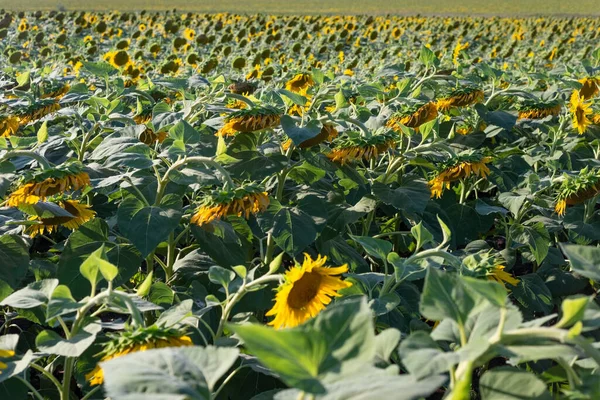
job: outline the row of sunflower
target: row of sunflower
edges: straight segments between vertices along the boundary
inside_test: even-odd
[[[493,398],[508,393],[517,397],[597,398],[599,308],[596,299],[600,217],[596,209],[600,188],[600,52],[590,44],[599,34],[597,19],[541,18],[515,19],[391,17],[295,17],[146,13],[49,13],[9,13],[0,23],[1,66],[0,79],[0,306],[0,393],[8,398],[200,398],[217,399],[312,398]]]

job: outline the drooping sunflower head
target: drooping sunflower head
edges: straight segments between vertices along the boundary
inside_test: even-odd
[[[290,80],[286,84],[286,89],[293,92],[299,92],[308,88],[314,85],[314,81],[311,75],[306,73],[298,73]]]
[[[225,136],[233,136],[239,133],[246,133],[253,132],[276,127],[280,122],[281,112],[274,107],[268,106],[258,106],[248,109],[242,109],[231,114],[225,118],[225,125],[218,131],[216,135]]]
[[[238,94],[247,95],[251,94],[255,92],[257,88],[257,86],[255,83],[244,81],[240,82],[235,82],[229,85],[228,88],[232,93]]]
[[[99,355],[102,361],[106,361],[132,353],[159,348],[193,346],[191,338],[184,333],[176,329],[171,329],[155,325],[147,327],[129,328],[118,334],[108,334],[110,340],[105,343],[102,351]],[[86,375],[86,379],[92,386],[104,383],[104,374],[102,369],[98,364],[94,369]]]
[[[84,188],[91,185],[89,174],[83,171],[83,166],[79,163],[74,162],[61,165],[53,168],[37,171],[27,172],[23,181],[17,189],[10,194],[7,201],[7,206],[12,207],[18,207],[31,205],[55,195],[62,195],[68,192],[73,192]]]
[[[33,215],[28,219],[36,223],[27,227],[26,232],[32,238],[40,234],[56,232],[61,226],[71,230],[76,230],[80,226],[94,218],[96,213],[87,205],[82,203],[78,200],[60,200],[55,204],[65,211],[63,212],[51,212],[49,216],[45,211],[42,215]],[[35,205],[33,208],[37,208]]]
[[[396,132],[391,131],[383,131],[366,138],[357,132],[345,132],[344,136],[339,138],[334,141],[334,147],[327,157],[334,162],[337,162],[343,165],[357,161],[370,161],[391,148],[395,146],[397,138]]]
[[[205,197],[201,205],[191,219],[191,223],[200,226],[207,224],[214,220],[223,218],[230,215],[241,216],[247,219],[252,215],[266,210],[270,202],[268,195],[263,188],[256,184],[252,183],[248,183],[233,189],[227,189],[219,191],[214,191]]]
[[[20,122],[19,118],[15,116],[3,115],[0,114],[0,137],[8,137],[14,135],[18,130],[20,126]]]
[[[150,107],[145,107],[138,114],[133,117],[134,122],[139,125],[142,125],[152,120],[153,112],[152,108]]]
[[[62,98],[70,89],[70,85],[68,83],[57,81],[43,81],[41,87],[42,92],[41,97],[45,99],[48,98],[53,98],[57,100]]]
[[[466,87],[455,89],[439,98],[436,103],[437,109],[443,112],[449,111],[451,108],[458,107],[466,107],[474,104],[483,102],[484,98],[484,92],[477,87],[471,86],[466,86]]]
[[[351,283],[341,279],[340,275],[348,271],[347,265],[335,267],[325,267],[327,257],[318,256],[314,261],[309,255],[305,254],[304,262],[291,268],[285,273],[284,282],[278,287],[274,305],[271,310],[267,312],[265,316],[275,316],[269,324],[278,329],[295,327],[320,313],[331,302],[331,298],[340,296],[338,291],[350,287]]]
[[[505,270],[504,261],[499,255],[495,254],[491,251],[482,251],[477,253],[469,255],[463,259],[462,264],[470,273],[476,277],[486,278],[489,280],[497,282],[506,288],[506,283],[512,286],[518,285],[519,280]]]
[[[585,100],[588,100],[596,96],[600,91],[600,78],[596,77],[591,77],[591,76],[578,80],[582,84],[582,88],[579,91],[580,96]]]
[[[577,130],[579,134],[583,134],[587,129],[587,128],[592,122],[589,118],[592,114],[591,103],[587,103],[578,91],[573,91],[570,100],[569,106],[569,110],[572,115],[572,124],[573,128]]]
[[[150,146],[154,145],[156,142],[161,143],[168,137],[168,132],[164,131],[155,132],[152,128],[146,127],[146,129],[140,134],[139,139],[141,142]]]
[[[25,125],[29,123],[40,119],[60,109],[61,107],[55,98],[48,98],[46,99],[39,99],[32,104],[26,107],[21,107],[16,110],[15,115],[19,118],[21,125]]]
[[[248,108],[248,104],[245,102],[241,100],[233,98],[229,98],[226,104],[227,108],[239,110]]]
[[[555,212],[559,215],[565,215],[567,205],[574,205],[579,204],[597,195],[600,191],[600,169],[589,169],[586,167],[576,176],[566,176],[559,189],[556,199]]]
[[[402,133],[402,125],[411,128],[416,128],[437,118],[438,112],[437,105],[433,102],[420,102],[416,103],[403,105],[402,109],[394,113],[389,119],[385,125],[398,133]]]
[[[475,152],[466,152],[453,157],[445,162],[441,163],[437,169],[431,175],[429,182],[432,197],[440,198],[443,193],[444,189],[449,189],[452,182],[468,178],[473,175],[481,178],[485,178],[489,175],[490,171],[486,164],[490,162],[492,158]]]
[[[312,147],[317,145],[326,141],[331,141],[338,137],[338,132],[333,124],[324,124],[320,132],[314,137],[306,140],[300,143],[297,147],[304,149]],[[291,145],[293,140],[289,139],[282,143],[282,149],[287,150]]]
[[[561,113],[562,106],[558,100],[547,100],[549,101],[528,98],[527,99],[523,99],[516,103],[516,107],[518,111],[518,119],[542,119],[551,116],[556,116]]]

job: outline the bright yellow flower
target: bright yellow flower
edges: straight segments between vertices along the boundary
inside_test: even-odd
[[[286,89],[293,92],[299,92],[310,87],[314,85],[314,81],[311,75],[306,73],[302,73],[294,76],[291,80],[286,83]]]
[[[186,28],[183,34],[184,38],[190,41],[193,41],[196,35],[196,31],[190,28]]]
[[[66,200],[58,202],[58,205],[73,216],[69,216],[43,217],[33,216],[28,219],[31,221],[37,221],[38,223],[30,226],[26,229],[26,233],[30,235],[32,238],[40,234],[47,233],[51,233],[58,230],[61,225],[71,230],[76,230],[78,227],[94,218],[96,213],[92,210],[91,210],[89,205],[83,204],[76,200]]]
[[[257,192],[253,193],[247,193],[239,198],[228,199],[227,201],[220,202],[216,201],[207,203],[201,206],[192,217],[190,223],[200,226],[207,224],[214,220],[222,218],[229,215],[242,216],[248,219],[251,214],[256,214],[260,212],[264,212],[267,208],[270,202],[267,192]]]
[[[420,126],[437,118],[438,112],[436,104],[431,102],[425,104],[409,115],[394,115],[387,121],[386,126],[399,133],[402,133],[402,129],[401,125],[412,128],[417,128]]]
[[[20,124],[19,118],[14,116],[0,116],[0,137],[8,137],[14,135],[18,131]]]
[[[244,109],[234,113],[225,119],[226,123],[216,134],[218,136],[233,136],[239,133],[244,133],[253,132],[275,127],[280,124],[280,116],[278,111],[269,107],[259,107],[252,109]]]
[[[485,178],[489,175],[490,171],[486,164],[490,162],[492,158],[484,157],[479,161],[462,161],[453,166],[447,168],[438,173],[434,178],[429,181],[432,197],[440,198],[443,192],[444,188],[449,189],[452,182],[470,177],[472,175]]]
[[[273,308],[264,315],[276,317],[269,324],[278,329],[295,327],[320,313],[331,302],[331,298],[340,296],[339,290],[351,287],[351,283],[343,280],[338,276],[348,271],[347,265],[336,267],[323,267],[328,258],[319,256],[313,261],[309,255],[305,254],[303,265],[293,267],[284,274],[285,281],[278,289]]]
[[[572,114],[572,124],[573,128],[577,130],[579,134],[583,134],[591,123],[590,119],[588,117],[592,114],[591,105],[590,103],[586,103],[583,97],[577,91],[573,91],[570,101],[569,109]]]
[[[7,206],[12,207],[18,207],[21,205],[30,205],[35,204],[39,201],[44,201],[48,197],[58,194],[63,194],[68,190],[76,191],[85,187],[91,185],[89,176],[86,172],[81,172],[76,174],[69,174],[56,178],[51,177],[39,182],[34,181],[26,183],[21,186],[10,195],[7,201]]]
[[[459,90],[447,97],[439,99],[437,102],[437,108],[443,112],[447,111],[453,107],[465,107],[474,104],[483,102],[484,98],[484,91],[477,89],[468,89],[466,90]]]
[[[11,350],[1,349],[0,350],[0,358],[9,358],[14,356],[15,354],[15,352]],[[7,364],[1,361],[0,362],[0,375],[2,374],[2,370],[7,368],[8,366]]]
[[[515,278],[509,273],[504,271],[505,267],[501,265],[496,265],[492,270],[488,272],[487,276],[488,280],[495,281],[499,283],[506,288],[505,283],[515,286],[519,284],[519,279]]]

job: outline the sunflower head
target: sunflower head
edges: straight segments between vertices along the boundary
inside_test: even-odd
[[[471,86],[464,87],[455,89],[442,96],[436,103],[437,109],[443,112],[449,111],[451,108],[458,107],[466,107],[484,101],[484,92],[477,87]]]
[[[573,91],[570,100],[569,106],[569,110],[572,115],[572,124],[573,128],[577,130],[579,134],[583,134],[587,129],[587,127],[593,122],[589,119],[592,114],[591,103],[587,103],[584,99],[584,97],[580,95],[578,91]]]
[[[12,350],[4,349],[0,349],[0,376],[2,374],[2,370],[8,368],[8,366],[5,362],[1,361],[3,359],[12,358],[15,354],[16,353]]]
[[[176,329],[171,329],[155,325],[148,327],[128,328],[124,331],[118,334],[108,334],[110,340],[105,343],[102,351],[99,355],[102,361],[106,361],[132,353],[158,348],[175,347],[192,346],[193,344],[190,337]],[[104,380],[104,375],[101,367],[97,365],[90,373],[86,374],[86,378],[92,386],[102,384]]]
[[[321,143],[334,140],[338,136],[338,132],[333,124],[324,124],[320,132],[314,137],[306,140],[299,144],[298,147],[304,149],[319,145]],[[292,145],[293,141],[289,139],[282,143],[282,147],[285,151]]]
[[[233,136],[239,133],[247,133],[275,127],[280,123],[281,112],[276,108],[269,106],[259,106],[248,109],[243,109],[232,113],[225,118],[225,124],[217,133],[217,135],[226,136]]]
[[[518,119],[542,119],[551,116],[556,116],[561,113],[562,106],[558,100],[551,100],[547,101],[543,100],[527,98],[528,99],[523,99],[516,103],[516,108],[518,112]]]
[[[437,105],[433,102],[418,102],[420,103],[407,104],[403,105],[401,110],[394,113],[387,122],[386,126],[398,133],[402,133],[402,125],[411,128],[416,128],[437,118],[438,112]]]
[[[25,232],[32,238],[40,234],[56,232],[62,226],[71,230],[75,230],[84,223],[94,218],[96,213],[90,209],[90,206],[79,202],[78,200],[59,200],[56,204],[65,211],[57,214],[58,215],[46,216],[44,212],[41,216],[37,215],[32,216],[28,219],[34,224],[29,225]]]
[[[25,125],[29,123],[40,119],[47,115],[60,109],[61,108],[56,99],[52,98],[48,98],[46,99],[39,99],[30,105],[25,107],[21,107],[16,110],[15,115],[19,118],[21,125]]]
[[[58,81],[44,81],[41,86],[42,95],[40,96],[43,98],[53,98],[57,100],[62,98],[70,89],[70,84]]]
[[[378,155],[394,147],[397,139],[396,133],[392,131],[383,131],[366,138],[357,132],[345,132],[344,136],[337,138],[334,142],[334,147],[327,157],[333,161],[343,165],[357,161],[368,161],[378,157]]]
[[[18,130],[20,126],[20,121],[18,117],[14,116],[4,115],[0,115],[0,137],[7,137],[15,135]]]
[[[252,183],[248,183],[233,189],[226,189],[219,191],[214,191],[207,195],[198,209],[191,219],[191,223],[200,226],[207,224],[214,220],[223,218],[230,215],[241,216],[249,218],[251,214],[255,214],[265,211],[270,203],[268,195],[263,188],[256,184]]]
[[[284,283],[278,287],[274,306],[265,316],[275,316],[269,324],[277,329],[294,327],[317,315],[331,302],[331,298],[340,296],[338,291],[350,287],[351,283],[343,280],[338,276],[348,271],[347,265],[336,267],[325,267],[327,257],[318,256],[314,261],[309,255],[305,254],[304,262],[289,269],[284,276]]]
[[[465,152],[454,157],[440,164],[436,170],[431,174],[429,182],[432,197],[440,198],[445,188],[449,189],[452,182],[468,178],[471,176],[476,176],[480,178],[485,178],[489,175],[490,171],[486,164],[490,162],[492,158],[475,152]]]
[[[555,212],[559,215],[565,215],[567,205],[574,205],[579,204],[597,195],[600,191],[600,170],[596,169],[589,169],[586,167],[576,176],[566,176],[559,189],[556,200]]]
[[[293,92],[299,92],[308,88],[314,85],[314,81],[311,75],[306,73],[299,73],[301,74],[296,74],[293,78],[286,83],[286,89]]]
[[[506,288],[506,283],[512,286],[518,285],[519,279],[515,278],[509,273],[505,271],[504,260],[500,257],[490,251],[484,251],[478,253],[472,254],[464,258],[462,262],[463,266],[473,275],[476,277],[486,278],[489,280],[497,282]]]
[[[255,92],[257,88],[257,86],[255,83],[244,81],[240,82],[235,82],[229,85],[228,88],[232,93],[239,94],[247,95],[251,94]]]
[[[591,77],[591,76],[578,80],[582,84],[582,88],[579,91],[580,96],[585,100],[588,100],[596,96],[600,91],[600,78],[596,77]]]

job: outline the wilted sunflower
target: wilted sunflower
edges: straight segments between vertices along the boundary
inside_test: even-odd
[[[303,264],[292,267],[284,275],[285,282],[279,286],[275,299],[275,306],[264,315],[276,317],[268,324],[273,326],[277,329],[295,327],[320,313],[331,302],[331,298],[339,296],[339,290],[351,287],[351,283],[343,280],[338,276],[348,271],[347,264],[337,267],[324,267],[328,257],[318,256],[315,261],[306,253]]]
[[[134,122],[139,125],[142,125],[152,120],[152,107],[148,107],[143,109],[140,113],[133,117]]]
[[[19,118],[21,125],[25,125],[29,123],[40,119],[51,113],[56,111],[60,109],[61,107],[55,99],[52,98],[48,99],[43,99],[39,100],[35,103],[27,107],[23,108],[17,110],[16,115]]]
[[[516,104],[518,112],[518,119],[542,119],[551,116],[556,116],[560,114],[562,107],[560,103],[556,100],[546,101],[530,99],[525,99]]]
[[[591,105],[590,103],[586,103],[583,97],[579,95],[579,92],[573,90],[570,100],[569,109],[572,115],[572,124],[573,128],[577,130],[579,134],[583,134],[587,129],[587,128],[592,122],[588,117],[592,114]]]
[[[70,89],[70,85],[66,83],[58,82],[51,82],[46,84],[43,88],[43,94],[40,96],[45,99],[48,98],[53,98],[57,100],[61,99]]]
[[[298,147],[303,149],[312,147],[317,145],[325,141],[331,141],[338,136],[338,132],[332,124],[324,124],[319,133],[314,137],[306,140],[300,143]],[[285,151],[292,145],[293,141],[289,139],[282,143],[282,147]]]
[[[15,354],[16,353],[12,350],[0,349],[0,359],[3,359],[13,357]],[[2,370],[7,368],[8,366],[7,364],[1,361],[0,362],[0,375],[2,374]]]
[[[226,107],[231,109],[235,109],[239,110],[248,108],[248,104],[247,103],[239,99],[229,98],[226,104]]]
[[[14,116],[0,115],[0,137],[8,137],[14,135],[18,131],[20,124],[19,118]]]
[[[389,132],[381,133],[367,137],[362,136],[356,132],[347,132],[343,138],[339,138],[334,142],[335,146],[327,156],[331,161],[343,164],[350,163],[361,160],[368,161],[377,157],[395,145],[397,139],[394,132]]]
[[[263,130],[277,126],[280,122],[280,117],[281,113],[276,108],[268,106],[259,106],[249,109],[244,109],[233,113],[225,118],[225,125],[215,134],[222,136],[233,136],[239,133],[245,133]]]
[[[22,205],[31,205],[44,200],[49,197],[59,194],[63,194],[68,191],[76,191],[85,187],[91,185],[89,175],[81,170],[81,165],[76,163],[70,163],[62,166],[35,172],[26,178],[23,184],[20,185],[18,189],[11,193],[7,201],[7,206],[12,207],[18,207]]]
[[[290,80],[286,84],[286,89],[290,91],[298,93],[314,85],[314,81],[311,75],[306,73],[301,73],[296,75]]]
[[[168,136],[168,132],[164,131],[156,132],[147,126],[146,129],[140,134],[139,139],[141,142],[147,145],[152,145],[157,142],[162,143],[166,138]]]
[[[239,94],[247,95],[251,94],[255,92],[257,88],[257,85],[251,82],[247,82],[243,81],[244,82],[235,82],[228,86],[228,88],[232,93]]]
[[[454,107],[464,107],[483,102],[484,98],[484,92],[480,89],[476,87],[467,87],[454,90],[447,95],[437,100],[437,109],[443,112],[447,111]]]
[[[443,192],[444,188],[449,189],[452,182],[470,177],[472,175],[485,178],[489,175],[490,171],[486,164],[491,161],[491,157],[486,157],[476,154],[470,153],[457,156],[442,164],[440,168],[435,172],[433,177],[429,182],[432,197],[440,198]]]
[[[582,85],[582,87],[579,91],[580,96],[585,100],[591,99],[591,98],[596,96],[600,91],[600,79],[596,77],[587,77],[579,80]]]
[[[253,214],[265,211],[270,203],[268,195],[264,190],[257,185],[253,184],[247,184],[232,190],[215,191],[206,197],[202,204],[191,218],[191,223],[200,226],[207,224],[216,219],[220,219],[228,215],[243,216],[247,219]]]
[[[402,129],[401,125],[411,128],[417,128],[426,123],[436,119],[438,114],[438,110],[436,104],[432,102],[430,102],[423,104],[417,104],[411,107],[408,107],[393,114],[385,125],[398,133],[402,133]]]
[[[70,214],[70,216],[63,215],[50,217],[30,216],[29,221],[36,221],[37,223],[27,227],[26,232],[32,238],[40,234],[47,233],[51,233],[58,230],[59,227],[62,226],[71,230],[75,230],[84,223],[93,219],[96,213],[92,210],[91,210],[89,205],[83,204],[76,200],[62,200],[57,203],[58,205]]]
[[[132,353],[161,348],[192,346],[193,343],[190,337],[183,334],[177,330],[151,325],[153,326],[125,330],[125,331],[119,334],[109,334],[110,340],[104,344],[104,350],[100,353],[102,362],[117,358]],[[86,380],[93,386],[102,384],[104,381],[104,372],[100,366],[96,365],[94,369],[85,376]]]
[[[579,175],[575,177],[566,177],[559,189],[556,201],[555,210],[556,213],[561,216],[565,214],[567,205],[574,205],[582,203],[600,193],[600,170],[589,170],[587,167],[580,171]]]

